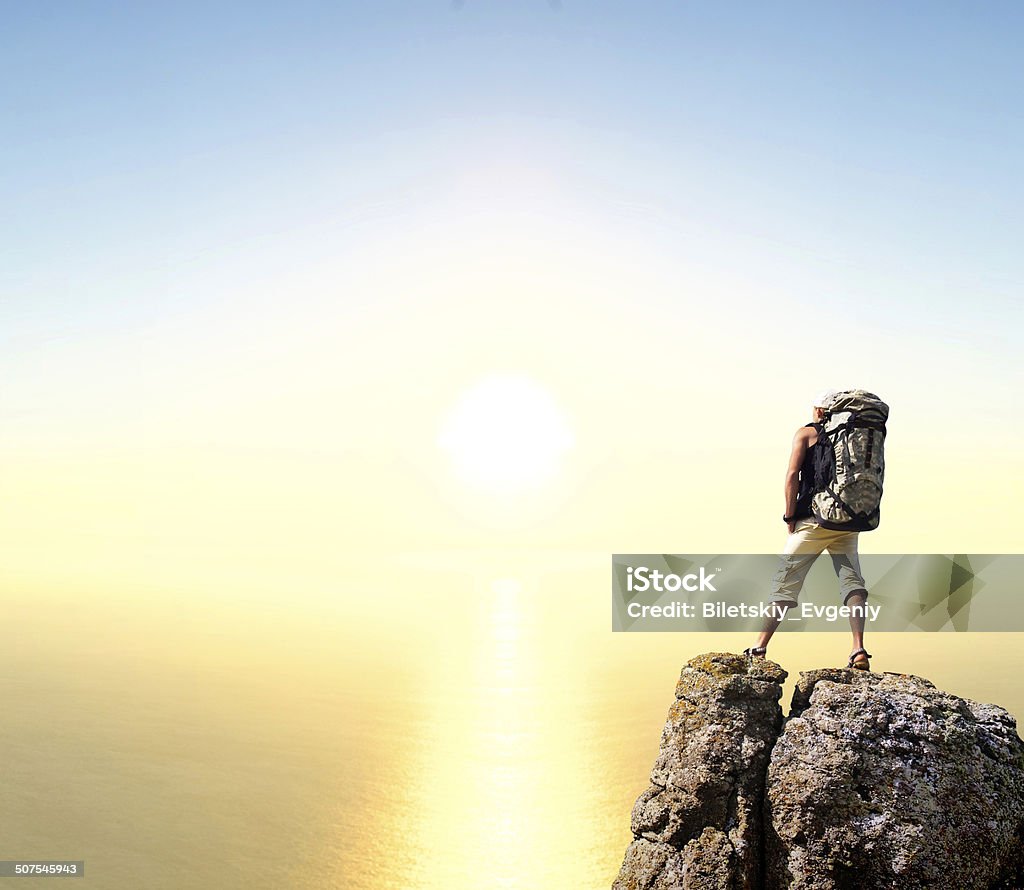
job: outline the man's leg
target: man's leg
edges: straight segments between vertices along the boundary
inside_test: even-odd
[[[756,646],[759,648],[766,648],[773,635],[778,628],[790,605],[795,605],[795,603],[791,603],[776,602],[775,605],[781,609],[781,614],[776,616],[771,616],[766,619],[758,639]]]
[[[772,580],[769,601],[781,610],[783,617],[788,608],[796,604],[807,574],[816,559],[824,549],[824,543],[819,543],[817,523],[809,520],[799,522],[796,530],[788,535],[778,568]],[[777,615],[766,618],[756,644],[756,648],[765,648],[780,625],[782,617]]]
[[[859,563],[858,544],[859,533],[855,532],[846,532],[838,534],[828,547],[838,579],[844,605],[855,607],[849,619],[852,636],[852,653],[860,653],[853,658],[858,664],[867,667],[869,657],[864,649],[865,607],[868,594]]]
[[[849,616],[849,620],[853,639],[853,651],[863,648],[863,637],[865,621],[863,608],[857,609]],[[867,590],[858,590],[850,593],[846,600],[846,604],[850,606],[858,606],[862,607],[866,604],[867,594]]]

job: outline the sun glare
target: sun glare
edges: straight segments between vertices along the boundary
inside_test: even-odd
[[[439,446],[447,453],[458,476],[474,487],[497,492],[511,492],[524,488],[537,486],[556,476],[562,456],[574,445],[572,433],[554,398],[546,388],[526,375],[491,375],[481,380],[463,393],[445,419],[438,440]]]

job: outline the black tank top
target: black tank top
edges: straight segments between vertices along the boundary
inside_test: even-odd
[[[807,448],[800,471],[798,494],[794,519],[812,518],[811,502],[815,493],[814,486],[814,466],[817,453],[822,447],[820,425],[815,423],[807,423],[806,427],[813,427],[819,432],[815,443]]]

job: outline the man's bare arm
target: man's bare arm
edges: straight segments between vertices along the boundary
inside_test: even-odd
[[[799,489],[799,474],[807,451],[809,438],[816,432],[811,427],[801,427],[794,437],[792,450],[786,475],[784,492],[785,498],[785,516],[792,516],[796,509],[797,500]],[[796,522],[789,522],[788,526],[791,534],[795,529]]]

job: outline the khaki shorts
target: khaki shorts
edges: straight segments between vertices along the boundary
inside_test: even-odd
[[[828,550],[839,581],[840,592],[844,605],[852,593],[859,592],[867,596],[866,586],[860,568],[857,546],[859,533],[832,530],[823,528],[812,518],[797,521],[794,531],[788,536],[779,567],[772,581],[770,601],[785,604],[796,604],[807,574],[814,562],[824,550]]]

